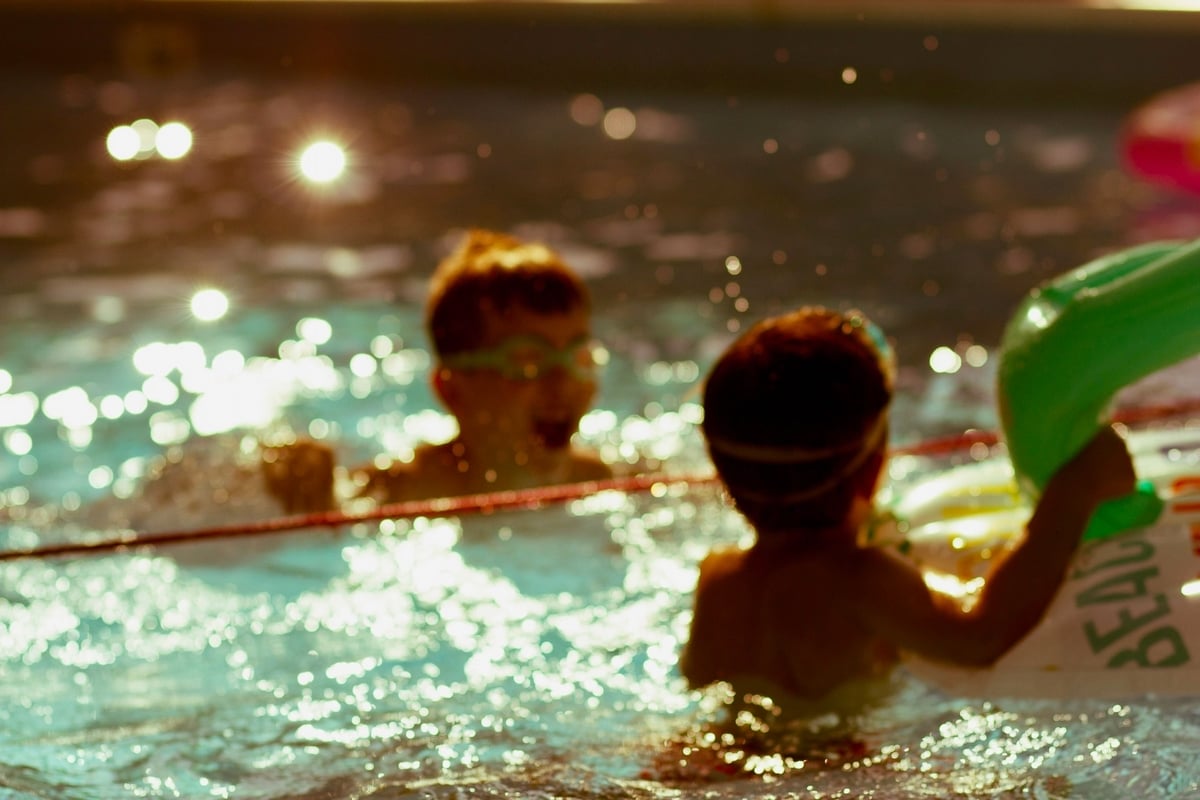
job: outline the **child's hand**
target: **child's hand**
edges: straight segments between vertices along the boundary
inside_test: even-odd
[[[1106,426],[1095,434],[1085,447],[1062,468],[1062,472],[1083,490],[1091,493],[1097,502],[1125,495],[1133,491],[1136,481],[1133,464],[1124,439],[1110,426]]]
[[[262,469],[268,491],[281,502],[286,513],[301,513],[328,510],[334,507],[333,487],[334,483],[334,455],[330,447],[311,440],[300,440],[291,444],[272,446],[264,445],[262,449]]]

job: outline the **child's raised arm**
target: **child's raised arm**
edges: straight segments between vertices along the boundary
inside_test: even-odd
[[[964,612],[956,600],[928,589],[918,568],[901,556],[875,548],[863,549],[848,567],[852,599],[865,626],[897,646],[929,658],[969,666],[989,666],[1030,631],[1040,619],[1062,583],[1068,565],[1096,505],[1105,500],[1128,493],[1136,482],[1131,461],[1123,440],[1111,427],[1105,427],[1050,479],[1028,523],[1025,538],[990,570],[976,605]]]

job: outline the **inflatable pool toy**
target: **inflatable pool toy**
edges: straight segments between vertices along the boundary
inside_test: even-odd
[[[1115,394],[1129,384],[1200,352],[1200,241],[1188,243],[1162,242],[1147,244],[1112,254],[1068,272],[1031,293],[1010,322],[1003,337],[997,387],[1000,418],[1020,489],[1035,499],[1056,470],[1082,448],[1102,425],[1109,423],[1107,410]],[[1154,523],[1163,512],[1163,502],[1151,483],[1142,480],[1133,494],[1106,503],[1097,508],[1084,538],[1090,540]]]
[[[989,669],[968,669],[939,664],[913,657],[905,662],[909,670],[927,682],[955,695],[990,697],[1125,697],[1152,694],[1200,694],[1200,644],[1200,427],[1132,432],[1127,438],[1137,471],[1163,500],[1163,511],[1153,526],[1085,543],[1075,557],[1064,585],[1041,622],[1027,637]],[[905,537],[894,542],[922,568],[929,586],[957,598],[968,608],[981,586],[990,562],[1021,536],[1032,509],[1026,496],[1019,492],[1011,463],[1002,456],[952,469],[917,483],[888,505]]]
[[[1121,145],[1123,159],[1132,172],[1149,180],[1194,192],[1200,192],[1200,84],[1192,84],[1160,94],[1132,113],[1124,126]]]
[[[1000,416],[1009,456],[954,469],[916,484],[890,505],[898,545],[919,565],[931,587],[958,598],[968,609],[982,586],[991,560],[1021,538],[1037,498],[1051,477],[1111,420],[1109,408],[1117,391],[1155,372],[1200,352],[1200,243],[1156,242],[1109,255],[1062,275],[1032,292],[1007,326],[1002,342],[997,387]],[[1147,694],[1200,694],[1200,670],[1191,665],[1200,645],[1200,428],[1131,432],[1126,437],[1139,481],[1135,492],[1097,507],[1064,583],[1039,625],[989,669],[964,669],[910,658],[910,670],[952,693],[986,696],[1115,697]]]

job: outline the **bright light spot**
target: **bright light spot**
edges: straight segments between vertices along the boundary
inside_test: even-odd
[[[670,363],[660,361],[652,364],[644,371],[644,378],[648,384],[658,386],[662,386],[669,382],[673,376],[673,370]]]
[[[332,335],[332,326],[326,320],[318,318],[304,318],[296,326],[297,335],[302,339],[315,345],[321,345],[327,343]]]
[[[952,349],[945,346],[940,346],[932,352],[929,359],[929,363],[932,370],[937,373],[950,374],[957,372],[962,367],[962,358]]]
[[[146,459],[143,457],[133,457],[123,461],[119,468],[120,476],[124,478],[140,478],[145,474],[146,468]]]
[[[403,432],[411,438],[436,443],[448,441],[458,433],[458,425],[454,417],[431,409],[427,409],[413,414],[406,415],[402,423]]]
[[[239,428],[262,428],[277,420],[281,409],[294,402],[297,397],[337,391],[342,388],[342,377],[329,358],[322,356],[310,356],[291,361],[280,361],[268,358],[254,358],[243,363],[244,357],[235,351],[225,351],[214,358],[213,371],[221,373],[221,379],[212,381],[208,388],[194,400],[188,412],[193,432],[200,435],[209,435]]]
[[[189,416],[196,434],[204,436],[227,432],[241,426],[259,428],[270,424],[277,416],[281,400],[271,396],[267,387],[246,376],[229,386],[218,387],[198,397],[189,410]]]
[[[107,150],[111,157],[119,161],[127,161],[136,157],[139,151],[139,135],[131,126],[123,125],[113,128],[109,133],[106,140]]]
[[[159,127],[153,120],[143,118],[135,121],[130,126],[137,135],[138,145],[138,155],[143,156],[148,155],[155,150],[155,143]]]
[[[327,140],[313,143],[306,148],[301,155],[299,163],[300,171],[305,178],[315,183],[328,183],[334,181],[343,174],[346,164],[346,154],[343,148],[335,143]]]
[[[385,335],[377,335],[371,340],[370,347],[371,353],[376,357],[381,359],[391,354],[394,350],[394,344],[391,338]]]
[[[213,359],[211,367],[213,372],[222,375],[232,375],[242,370],[245,365],[245,357],[240,351],[234,350],[226,350],[216,355]]]
[[[77,386],[73,386],[48,395],[42,405],[42,410],[46,417],[58,421],[67,428],[85,428],[93,424],[98,417],[98,411],[90,401],[85,390]]]
[[[586,436],[596,436],[613,431],[617,428],[620,419],[613,412],[605,410],[593,410],[584,415],[580,423],[580,431]]]
[[[212,372],[202,364],[196,365],[181,365],[179,383],[184,392],[194,394],[201,394],[210,388],[215,378]]]
[[[1200,1],[1196,0],[1123,0],[1118,6],[1131,9],[1196,12],[1200,11]]]
[[[1185,597],[1193,597],[1200,596],[1200,579],[1189,581],[1183,584],[1180,589],[1181,594]]]
[[[736,256],[728,256],[725,261],[725,265],[727,272],[731,275],[735,276],[741,273],[742,269],[742,265],[739,258]]]
[[[852,67],[847,67],[842,70],[841,77],[843,82],[848,85],[854,84],[857,80],[858,76],[857,70]]]
[[[124,402],[120,396],[110,394],[101,399],[99,408],[101,415],[108,419],[116,419],[123,415],[125,411]]]
[[[981,367],[986,364],[989,356],[986,347],[976,344],[968,347],[965,353],[965,359],[968,364],[973,367]]]
[[[931,571],[926,571],[923,575],[924,581],[930,588],[939,593],[953,597],[961,601],[967,601],[980,591],[984,582],[983,577],[976,577],[964,580],[955,575]]]
[[[111,468],[104,466],[100,466],[91,470],[88,477],[88,482],[91,487],[95,489],[102,489],[108,486],[112,483],[114,477]]]
[[[73,427],[66,430],[65,435],[65,439],[69,446],[78,451],[86,450],[91,444],[93,440],[93,429],[90,427]]]
[[[1041,302],[1035,302],[1028,307],[1026,311],[1026,320],[1037,328],[1042,329],[1048,327],[1054,315],[1047,312],[1047,308]]]
[[[181,158],[189,152],[192,146],[193,138],[191,130],[181,122],[168,122],[158,129],[155,138],[155,147],[161,157],[172,160]]]
[[[137,415],[146,411],[148,407],[148,401],[144,393],[138,390],[133,390],[125,394],[123,400],[126,412],[133,415]]]
[[[148,376],[155,375],[167,375],[174,367],[173,348],[164,342],[154,342],[138,348],[133,355],[133,363],[136,369],[141,373]]]
[[[621,107],[610,109],[603,117],[603,128],[606,135],[615,140],[624,140],[632,136],[636,129],[637,124],[636,115],[631,110]]]
[[[364,353],[354,354],[350,361],[350,368],[352,373],[358,377],[364,378],[372,376],[376,373],[378,366],[378,362],[371,355]]]
[[[207,358],[202,346],[194,341],[183,341],[174,345],[173,349],[175,368],[182,374],[202,370],[206,366]]]
[[[304,358],[294,364],[295,371],[294,375],[301,387],[312,392],[334,392],[342,386],[341,379],[332,362],[327,356]]]
[[[0,394],[9,391],[13,385],[13,381],[11,373],[4,369],[0,369]]]
[[[14,429],[6,432],[4,438],[5,445],[9,451],[15,455],[27,455],[32,449],[32,438],[26,431],[19,429]]]
[[[164,376],[159,375],[147,378],[142,387],[142,391],[147,400],[163,405],[172,405],[179,399],[179,389],[173,382]]]
[[[150,426],[150,434],[153,441],[160,446],[165,446],[182,443],[189,437],[190,427],[186,419],[173,412],[163,411],[152,415],[149,422]]]
[[[199,291],[194,294],[190,302],[191,312],[197,320],[207,322],[218,320],[226,314],[229,308],[229,301],[227,296],[220,290],[213,288],[207,288]]]

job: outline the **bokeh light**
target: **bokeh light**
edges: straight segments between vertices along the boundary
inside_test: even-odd
[[[130,125],[122,125],[114,128],[109,132],[106,141],[107,150],[111,157],[119,161],[127,161],[136,157],[139,151],[139,135]]]
[[[133,122],[130,126],[137,136],[138,140],[138,157],[144,157],[154,152],[159,126],[153,120],[142,118]]]
[[[345,170],[347,159],[345,151],[340,145],[328,140],[321,140],[308,145],[301,154],[299,162],[299,169],[304,178],[314,183],[322,184],[329,183],[341,177]]]
[[[962,357],[954,350],[945,346],[938,346],[931,354],[929,358],[929,363],[930,367],[935,373],[946,374],[952,374],[958,372],[962,365]]]
[[[312,317],[301,319],[296,328],[297,335],[302,339],[315,345],[327,344],[332,336],[332,327],[330,323],[323,319]]]
[[[631,110],[621,107],[610,109],[603,117],[603,128],[606,135],[615,140],[622,140],[630,138],[636,130],[637,124],[636,115]]]
[[[191,130],[184,124],[179,122],[168,122],[158,129],[155,138],[155,147],[159,155],[163,158],[171,160],[182,158],[192,149],[193,137]]]
[[[224,292],[214,288],[207,288],[199,291],[194,294],[190,302],[191,313],[197,320],[209,322],[221,319],[229,310],[229,301]]]
[[[142,118],[130,124],[114,127],[109,133],[106,139],[106,149],[111,157],[119,161],[128,161],[134,159],[145,159],[156,153],[164,159],[173,160],[184,157],[192,149],[193,139],[191,130],[185,124],[176,121],[167,123],[161,126],[153,120]]]
[[[602,101],[593,94],[581,94],[572,99],[568,108],[569,113],[573,121],[580,125],[587,126],[593,126],[600,123],[604,115],[604,107]]]

